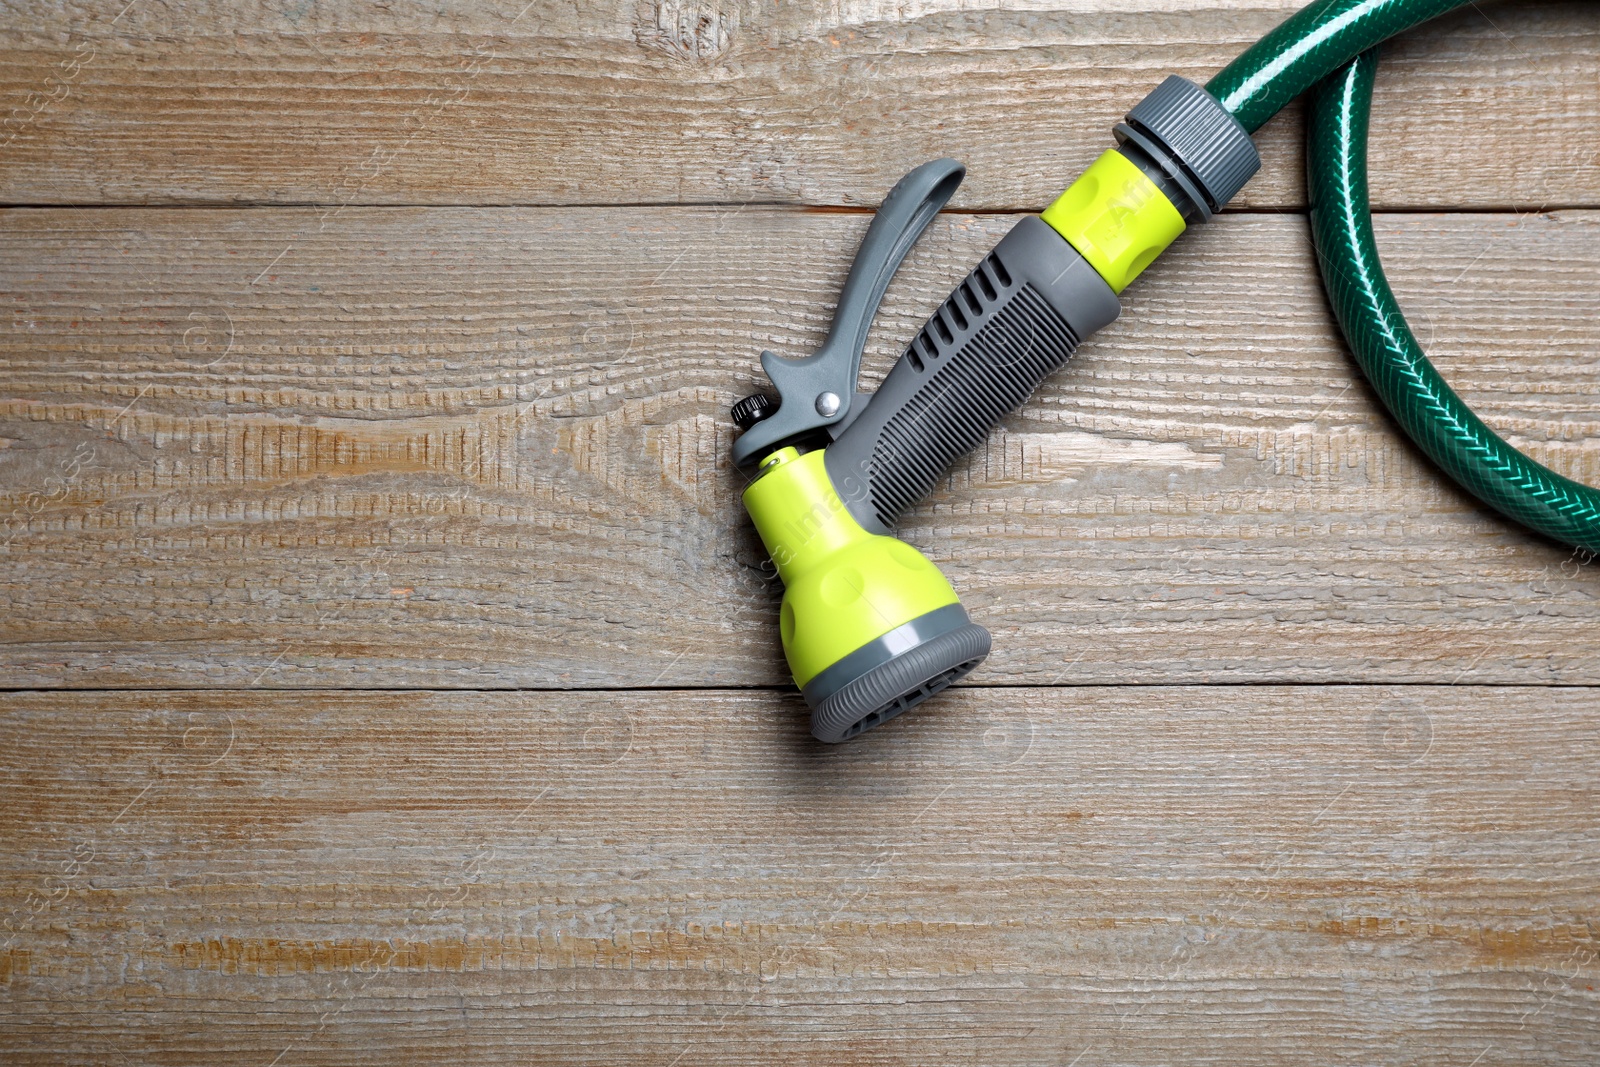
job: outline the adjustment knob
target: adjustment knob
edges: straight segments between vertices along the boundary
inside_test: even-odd
[[[745,397],[735,403],[731,409],[732,418],[741,430],[747,430],[759,422],[776,413],[781,405],[779,398],[766,394],[757,393]]]

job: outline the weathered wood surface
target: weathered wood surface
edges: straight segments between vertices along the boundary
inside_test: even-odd
[[[776,650],[777,588],[739,506],[726,405],[756,384],[760,348],[800,354],[820,341],[865,213],[907,166],[946,153],[968,161],[970,180],[892,286],[866,361],[870,383],[974,258],[1104,148],[1110,123],[1165,71],[1205,78],[1301,0],[753,3],[240,4],[13,0],[0,11],[0,204],[86,206],[0,213],[0,683],[0,702],[0,1059],[7,1063],[1021,1064],[1592,1064],[1600,1060],[1599,576],[1565,550],[1503,523],[1443,481],[1384,418],[1332,331],[1306,240],[1297,111],[1262,131],[1265,168],[1230,216],[1186,240],[1128,295],[1127,311],[916,512],[903,531],[949,574],[997,646],[972,683],[844,749],[813,745]],[[1382,208],[1490,212],[1381,215],[1379,237],[1398,290],[1445,374],[1496,427],[1558,471],[1600,485],[1600,29],[1591,3],[1481,3],[1390,46],[1377,87],[1373,193]]]
[[[760,347],[799,354],[818,342],[865,216],[749,209],[352,209],[320,222],[314,210],[15,210],[0,218],[0,271],[13,306],[0,343],[4,374],[0,573],[0,684],[11,686],[594,686],[783,684],[775,626],[778,590],[737,499],[744,481],[727,463],[729,401],[756,384]],[[1332,332],[1300,216],[1232,216],[1187,240],[1130,293],[1126,311],[916,513],[904,535],[935,557],[998,642],[975,682],[1328,681],[1589,682],[1600,680],[1594,570],[1479,508],[1422,460],[1381,412]],[[1600,267],[1600,213],[1388,216],[1379,226],[1394,277],[1446,374],[1496,427],[1569,476],[1600,483]],[[957,277],[1011,224],[1009,217],[948,215],[938,221],[891,290],[867,362],[875,378]]]
[[[961,689],[852,746],[822,750],[807,739],[799,697],[768,692],[288,694],[250,691],[16,694],[0,697],[0,823],[6,948],[0,951],[0,1052],[10,1062],[280,1063],[692,1063],[1271,1064],[1325,1062],[1592,1064],[1600,1027],[1594,890],[1600,871],[1600,767],[1591,693],[1571,688],[1361,687]]]
[[[220,202],[438,204],[748,203],[871,204],[911,164],[953,153],[972,167],[958,207],[1037,211],[1109,143],[1109,128],[1143,92],[1170,71],[1204,80],[1297,7],[1300,0],[1213,0],[1194,10],[1166,0],[996,4],[871,0],[818,4],[718,0],[588,3],[505,0],[449,10],[429,3],[278,3],[20,0],[0,20],[0,202],[36,204]],[[1600,207],[1594,133],[1600,110],[1600,24],[1588,2],[1522,4],[1482,2],[1391,45],[1379,81],[1373,156],[1375,200],[1384,207]],[[1279,208],[1302,204],[1300,117],[1292,113],[1263,133],[1266,169],[1241,196],[1240,205]]]

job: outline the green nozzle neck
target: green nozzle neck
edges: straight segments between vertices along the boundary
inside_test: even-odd
[[[745,505],[786,586],[848,545],[872,536],[855,521],[827,474],[822,449],[803,454],[793,447],[787,447],[770,454],[760,465],[758,477],[744,493]]]

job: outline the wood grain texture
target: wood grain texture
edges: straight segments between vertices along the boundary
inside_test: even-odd
[[[0,22],[0,202],[34,204],[99,203],[535,204],[740,203],[875,204],[896,177],[923,160],[954,153],[972,168],[958,207],[1037,211],[1110,143],[1110,128],[1159,78],[1172,71],[1203,80],[1300,5],[1299,0],[1212,0],[1196,9],[1165,0],[980,3],[867,0],[822,4],[711,0],[577,4],[507,0],[456,8],[414,3],[76,2],[13,0]],[[1521,4],[1484,2],[1392,44],[1378,81],[1373,156],[1375,202],[1384,207],[1600,207],[1594,131],[1600,120],[1600,25],[1586,2]],[[1237,203],[1264,209],[1303,204],[1299,113],[1271,124],[1261,139],[1267,165]]]
[[[778,586],[739,505],[727,404],[760,384],[756,353],[815,347],[871,206],[911,164],[955,153],[971,176],[892,285],[866,355],[869,386],[973,260],[1107,146],[1109,125],[1168,70],[1204,79],[1302,0],[912,0],[413,3],[0,0],[0,204],[0,247],[0,690],[0,728],[0,1060],[8,1064],[818,1064],[1575,1065],[1600,1062],[1599,577],[1566,550],[1507,525],[1442,480],[1383,415],[1332,331],[1306,237],[1298,110],[1263,130],[1264,169],[1229,216],[1184,240],[1129,293],[1125,312],[918,509],[902,531],[950,576],[997,649],[968,684],[848,747],[813,744],[776,648]],[[1419,334],[1455,388],[1511,441],[1567,475],[1600,485],[1600,29],[1591,3],[1483,3],[1391,44],[1379,78],[1371,160],[1384,259]]]
[[[757,384],[759,348],[800,354],[819,342],[864,216],[750,209],[353,209],[320,219],[313,210],[12,210],[0,222],[0,271],[13,306],[0,343],[5,389],[0,415],[0,596],[0,683],[10,686],[603,686],[784,684],[775,628],[779,590],[738,502],[744,479],[728,466],[728,403]],[[1192,236],[1130,291],[1127,310],[915,512],[903,535],[933,556],[998,641],[977,683],[1271,681],[1596,682],[1596,576],[1560,549],[1487,514],[1423,462],[1379,410],[1331,330],[1300,217],[1235,216]],[[1494,426],[1566,475],[1600,483],[1600,274],[1594,262],[1600,214],[1575,212],[1535,216],[1389,216],[1379,226],[1395,280],[1446,374]],[[949,215],[938,220],[891,289],[867,358],[875,380],[951,284],[1011,225],[1009,217]]]
[[[0,841],[7,945],[0,955],[0,1049],[9,1063],[258,1063],[679,1063],[1284,1064],[1298,1061],[1590,1065],[1600,1044],[1595,885],[1600,872],[1600,750],[1594,743],[1592,692],[1476,687],[1090,688],[957,691],[854,745],[823,750],[806,738],[799,698],[771,693],[33,693],[0,697]]]

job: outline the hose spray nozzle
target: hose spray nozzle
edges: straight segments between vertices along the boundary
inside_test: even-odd
[[[848,276],[828,338],[814,355],[792,360],[763,351],[762,364],[779,394],[745,397],[732,411],[743,432],[733,445],[735,463],[757,470],[743,500],[785,584],[780,628],[789,665],[812,710],[812,734],[826,742],[847,740],[914,706],[970,672],[990,651],[990,634],[969,619],[948,581],[919,551],[887,535],[899,518],[929,492],[954,460],[975,448],[999,420],[1026,401],[1045,376],[1066,362],[1085,338],[1118,317],[1118,293],[1184,229],[1186,217],[1210,218],[1218,187],[1255,170],[1229,156],[1197,177],[1167,143],[1195,124],[1173,113],[1215,117],[1185,87],[1216,101],[1184,79],[1168,79],[1117,129],[1124,147],[1106,153],[1043,214],[1021,219],[938,307],[873,394],[857,393],[856,382],[867,331],[889,281],[917,238],[960,184],[965,168],[950,158],[923,164],[898,182],[872,220]]]

